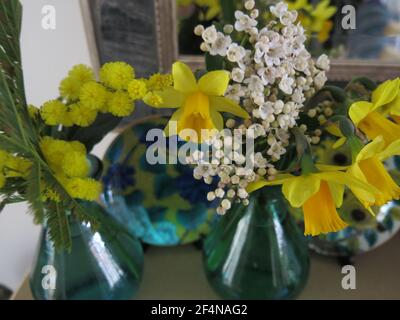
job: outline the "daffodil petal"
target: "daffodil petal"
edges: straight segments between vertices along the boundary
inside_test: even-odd
[[[360,101],[351,105],[350,109],[349,110],[349,115],[351,119],[356,126],[372,111],[374,106],[372,103],[365,101]]]
[[[375,199],[374,195],[379,192],[376,188],[361,180],[348,173],[340,172],[325,172],[317,174],[323,179],[328,182],[332,182],[341,184],[346,185],[349,189],[354,190],[358,190],[357,195],[362,202],[374,203]]]
[[[178,128],[178,122],[180,118],[183,113],[183,111],[184,110],[180,109],[173,113],[173,114],[167,124],[167,125],[164,130],[164,133],[166,137],[169,137],[173,135],[177,135],[178,134],[177,130],[178,132],[177,126]]]
[[[372,94],[372,102],[374,105],[374,110],[388,104],[394,100],[397,96],[399,93],[399,79],[394,79],[396,80],[389,80],[380,85],[377,89],[376,88]]]
[[[267,181],[268,180],[262,179],[261,179],[255,182],[250,183],[247,187],[246,189],[248,193],[251,193],[260,189],[266,186],[273,186],[280,185],[290,180],[298,177],[288,174],[280,174],[275,177],[275,179]]]
[[[379,136],[365,146],[363,148],[358,154],[356,158],[356,162],[358,162],[362,160],[367,159],[379,154],[384,148],[385,146],[385,142],[382,136]]]
[[[162,98],[162,103],[156,106],[153,107],[158,108],[178,108],[183,106],[185,101],[186,95],[178,91],[171,87],[166,89],[162,91],[155,91],[155,95],[156,94]]]
[[[200,78],[198,85],[199,90],[205,94],[209,96],[223,96],[227,89],[230,80],[230,76],[228,71],[220,70],[212,71],[207,73]]]
[[[331,191],[331,194],[335,204],[336,208],[340,208],[341,207],[343,203],[343,199],[345,188],[345,186],[344,185],[332,182],[328,182],[329,187]]]
[[[250,118],[249,114],[240,106],[235,102],[234,101],[227,98],[222,97],[218,97],[212,96],[214,97],[210,97],[210,107],[215,109],[216,111],[230,113],[236,116],[241,118],[246,119]]]
[[[197,82],[195,77],[191,69],[185,64],[181,62],[177,62],[173,64],[172,71],[174,82],[174,88],[178,91],[184,93],[192,93],[198,90]]]
[[[391,115],[393,115],[400,116],[400,92],[395,99],[387,106],[388,113]]]
[[[224,121],[222,115],[213,109],[210,110],[210,115],[213,123],[215,127],[219,132],[223,130],[224,126]]]
[[[400,155],[400,140],[397,140],[389,145],[386,149],[381,152],[380,152],[378,156],[381,161],[385,160],[393,156]]]
[[[285,197],[288,200],[292,207],[296,208],[300,207],[311,197],[319,191],[320,185],[321,180],[314,175],[308,176],[301,176],[294,179],[289,180],[284,183],[282,190]]]
[[[348,170],[349,167],[347,166],[338,166],[332,165],[316,164],[317,169],[319,169],[321,171],[343,171]]]

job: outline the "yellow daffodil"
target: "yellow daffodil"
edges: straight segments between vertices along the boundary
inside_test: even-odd
[[[322,0],[324,1],[319,1],[318,5],[314,9],[311,14],[314,19],[314,22],[312,27],[312,31],[316,32],[320,32],[324,27],[325,23],[336,13],[337,9],[335,6],[330,6],[330,0]]]
[[[203,18],[207,21],[211,20],[218,16],[219,15],[221,11],[221,7],[220,0],[195,0],[195,2],[198,6],[207,8],[207,12],[205,14]]]
[[[313,7],[312,6],[312,5],[308,3],[308,0],[296,0],[294,1],[287,1],[288,6],[289,10],[293,10],[300,11],[300,10],[311,11]]]
[[[181,62],[176,62],[173,66],[172,74],[174,86],[163,90],[153,92],[162,99],[157,104],[153,104],[145,98],[144,101],[148,104],[156,108],[179,108],[172,116],[165,130],[167,136],[178,134],[181,138],[195,142],[202,142],[210,137],[203,130],[210,132],[214,130],[222,131],[224,125],[222,116],[219,112],[228,112],[242,118],[249,118],[248,113],[233,101],[223,97],[227,89],[230,79],[228,71],[213,71],[206,74],[197,81],[193,73],[187,65]]]
[[[204,15],[202,11],[200,14],[200,19],[202,20],[206,20],[208,21],[213,19],[219,15],[221,11],[221,5],[220,0],[177,0],[177,3],[179,7],[186,7],[190,5],[194,4],[200,7],[208,9],[207,10]]]
[[[320,43],[324,43],[329,40],[330,34],[332,30],[334,25],[332,21],[329,20],[324,22],[321,29],[318,33],[318,40]]]
[[[360,101],[352,104],[349,110],[349,115],[354,124],[371,140],[372,140],[382,135],[387,145],[395,141],[400,139],[400,125],[397,124],[388,119],[385,114],[389,108],[395,110],[395,108],[390,108],[396,100],[398,98],[400,85],[400,79],[396,79],[387,81],[378,87],[372,94],[371,102],[365,101]]]
[[[336,232],[346,227],[346,223],[341,219],[336,209],[342,206],[345,186],[348,186],[351,190],[356,189],[360,191],[360,195],[362,199],[369,202],[374,201],[374,189],[364,182],[347,173],[338,171],[320,172],[299,176],[287,174],[279,175],[272,181],[261,180],[252,184],[248,187],[248,191],[252,192],[265,186],[278,185],[283,184],[282,190],[285,197],[293,208],[303,208],[305,227],[305,235],[310,235],[315,236],[323,233]]]
[[[391,177],[385,168],[382,162],[388,158],[396,155],[400,155],[400,140],[395,141],[388,146],[385,146],[385,142],[381,136],[379,136],[361,150],[357,156],[355,162],[350,168],[348,172],[359,179],[362,180],[375,187],[379,192],[375,194],[375,202],[371,203],[362,203],[367,207],[372,205],[381,206],[394,199],[397,200],[400,198],[400,188]],[[358,198],[359,192],[357,188],[352,191]]]
[[[317,34],[318,41],[322,43],[326,42],[329,38],[330,33],[333,27],[333,22],[330,20],[337,10],[336,6],[330,6],[330,0],[326,0],[319,2],[317,6],[315,7],[308,2],[308,0],[297,0],[295,1],[287,1],[290,10],[295,10],[299,12],[299,20],[304,28],[312,33]]]

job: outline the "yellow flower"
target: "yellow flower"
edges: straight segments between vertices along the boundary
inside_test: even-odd
[[[55,126],[61,124],[67,112],[67,108],[66,105],[61,102],[57,100],[52,100],[43,104],[43,105],[40,110],[40,112],[41,116],[45,123],[46,124],[50,126]]]
[[[349,110],[349,115],[354,124],[371,140],[374,139],[382,135],[387,145],[399,139],[400,139],[400,126],[386,118],[385,113],[387,111],[387,107],[396,99],[399,94],[399,88],[400,80],[398,79],[387,81],[378,87],[372,94],[371,102],[361,101],[352,104]]]
[[[163,90],[169,87],[173,86],[173,78],[171,74],[160,74],[158,73],[153,75],[148,79],[147,83],[147,87],[149,91],[158,91]]]
[[[81,152],[73,151],[65,154],[62,164],[62,168],[64,173],[65,174],[69,177],[86,177],[89,173],[89,164],[87,160],[86,154],[82,154]]]
[[[84,106],[79,103],[70,106],[69,116],[72,122],[76,125],[82,127],[87,127],[94,123],[97,117],[98,112],[96,110],[88,108]]]
[[[0,189],[4,187],[6,183],[6,179],[4,175],[1,173],[0,174]]]
[[[100,71],[100,78],[101,82],[110,87],[116,90],[126,89],[130,81],[134,79],[135,75],[134,68],[128,64],[123,62],[111,62],[104,64]]]
[[[156,108],[160,107],[163,103],[163,100],[159,94],[152,92],[148,92],[143,99],[143,101],[147,104]]]
[[[79,99],[80,97],[80,104],[90,109],[98,111],[98,110],[102,109],[106,102],[108,95],[106,88],[100,84],[96,82],[92,81],[85,84],[81,89]]]
[[[400,198],[400,188],[391,177],[381,162],[395,155],[400,155],[400,140],[395,141],[388,146],[385,146],[385,142],[381,136],[376,138],[362,149],[357,156],[355,162],[350,168],[348,172],[359,179],[368,183],[376,188],[378,192],[375,195],[375,202],[363,202],[364,206],[368,207],[372,205],[381,206],[394,199],[397,200]],[[357,188],[352,191],[358,197],[359,192]]]
[[[45,187],[41,193],[41,199],[42,201],[46,201],[50,200],[59,203],[57,202],[61,202],[61,196],[54,190],[50,188],[46,187],[46,189]]]
[[[310,235],[315,236],[323,233],[336,232],[346,227],[346,223],[341,219],[336,209],[342,206],[345,186],[348,186],[352,190],[356,188],[360,193],[361,198],[370,202],[374,200],[374,189],[364,182],[357,179],[350,174],[339,171],[334,171],[330,172],[321,172],[300,176],[294,176],[289,174],[277,176],[275,180],[269,181],[261,180],[252,184],[248,187],[248,191],[252,192],[265,186],[278,185],[283,184],[282,190],[285,197],[294,208],[303,208],[305,227],[305,235]]]
[[[320,43],[324,43],[329,40],[330,34],[333,28],[333,22],[331,21],[325,21],[322,28],[321,29],[318,34],[318,40]]]
[[[316,33],[320,43],[326,42],[329,38],[330,33],[333,27],[333,22],[330,20],[335,13],[337,12],[337,8],[334,6],[330,6],[330,0],[326,0],[320,1],[316,7],[310,4],[309,4],[308,0],[298,0],[294,1],[287,1],[289,9],[299,11],[299,20],[304,28],[308,31],[312,33]]]
[[[208,21],[213,19],[219,15],[221,11],[221,7],[220,0],[195,0],[195,2],[198,6],[207,8],[207,12],[206,12],[204,17],[202,18]]]
[[[134,100],[138,100],[143,99],[146,95],[148,91],[145,81],[141,80],[133,79],[128,85],[127,91],[128,91],[130,97]]]
[[[337,11],[337,8],[334,6],[330,6],[330,0],[321,0],[323,1],[319,1],[317,5],[311,14],[314,20],[312,28],[312,31],[316,32],[320,32],[324,27],[325,22],[331,18]]]
[[[229,72],[225,71],[213,71],[206,74],[197,81],[193,73],[187,65],[181,62],[176,62],[173,66],[173,74],[174,86],[161,91],[155,91],[155,94],[161,97],[162,102],[157,105],[145,98],[145,102],[150,105],[157,108],[178,108],[171,118],[165,130],[167,136],[178,133],[182,139],[198,142],[202,142],[210,136],[207,134],[202,134],[202,129],[209,130],[216,130],[221,131],[223,128],[223,120],[222,115],[218,112],[228,112],[240,117],[245,118],[249,117],[248,113],[233,101],[223,97],[227,89],[229,82]],[[184,129],[192,129],[196,134],[196,136]]]
[[[37,107],[31,104],[29,104],[28,107],[28,111],[30,118],[34,119],[39,115],[39,111],[41,111]]]
[[[94,80],[94,73],[92,69],[88,66],[81,64],[77,65],[76,65],[68,72],[68,77],[83,85],[83,84]]]
[[[79,97],[81,87],[86,83],[94,80],[94,74],[91,68],[87,66],[83,65],[75,65],[69,72],[68,77],[62,80],[59,87],[60,95],[65,98],[69,100],[77,100]]]
[[[289,10],[294,10],[299,11],[301,10],[310,11],[313,9],[312,5],[308,3],[308,0],[296,0],[292,1],[286,1],[288,5]]]
[[[6,178],[17,177],[26,177],[26,176],[29,172],[32,165],[32,164],[29,160],[19,157],[11,155],[9,155],[5,164],[5,168],[4,172]]]
[[[61,81],[59,88],[60,95],[64,98],[68,99],[69,100],[75,100],[79,98],[80,91],[82,84],[79,82],[73,79],[74,78],[67,77]]]
[[[102,185],[100,182],[90,178],[74,178],[70,179],[60,179],[60,181],[66,189],[66,190],[73,198],[85,200],[90,201],[94,201],[98,199],[102,191]]]
[[[128,116],[134,111],[135,107],[135,106],[132,100],[127,92],[123,91],[116,91],[115,93],[111,94],[111,95],[107,103],[108,105],[108,111],[112,114],[118,117],[123,117]]]

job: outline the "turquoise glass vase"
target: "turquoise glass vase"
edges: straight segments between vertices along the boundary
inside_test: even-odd
[[[70,215],[69,220],[72,242],[72,248],[71,252],[55,250],[45,225],[41,234],[39,247],[36,260],[30,278],[30,285],[32,293],[35,299],[46,300],[122,300],[131,299],[135,296],[141,280],[143,267],[143,254],[140,242],[114,221],[112,217],[96,203],[83,203],[89,214],[97,215],[101,223],[98,231],[94,233],[88,224],[78,222]]]
[[[224,216],[219,221],[204,242],[203,257],[205,271],[209,282],[214,289],[223,299],[291,299],[296,297],[303,289],[308,278],[309,270],[309,255],[305,238],[288,211],[288,205],[283,197],[279,187],[268,187],[251,194],[249,207],[237,204]]]

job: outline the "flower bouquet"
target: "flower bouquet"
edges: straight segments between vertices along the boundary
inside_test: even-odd
[[[217,204],[217,213],[222,216],[220,226],[205,242],[205,258],[209,279],[221,294],[233,298],[284,298],[295,296],[304,285],[308,272],[308,255],[296,226],[291,222],[283,196],[293,208],[302,208],[305,225],[304,234],[314,236],[344,229],[347,225],[336,209],[342,206],[345,189],[349,189],[365,208],[374,214],[373,208],[400,197],[400,188],[385,169],[383,161],[400,153],[400,79],[390,80],[378,86],[373,81],[363,78],[354,79],[345,89],[326,85],[329,60],[325,54],[314,60],[306,48],[307,32],[299,21],[299,12],[290,10],[284,1],[268,7],[269,22],[260,24],[261,15],[253,0],[244,1],[244,11],[236,11],[234,24],[197,26],[193,32],[202,39],[201,50],[205,52],[207,69],[194,72],[182,62],[173,63],[171,75],[156,74],[147,79],[135,78],[134,68],[123,62],[106,63],[101,69],[98,81],[91,69],[82,65],[75,66],[60,84],[60,96],[43,104],[40,109],[27,105],[24,91],[19,44],[21,8],[17,0],[2,1],[0,40],[0,105],[0,185],[3,205],[27,200],[37,223],[44,223],[55,248],[71,249],[76,227],[70,227],[70,217],[94,230],[110,224],[99,214],[93,213],[83,201],[95,202],[102,190],[102,183],[96,178],[95,161],[88,161],[91,149],[126,116],[134,112],[134,101],[142,100],[150,107],[175,109],[165,129],[160,131],[160,139],[174,136],[187,143],[180,151],[179,158],[186,166],[193,166],[193,177],[216,187],[206,197]],[[318,162],[313,151],[326,137],[338,137],[334,147],[342,145],[351,153],[352,162],[348,165],[336,166]],[[131,262],[126,260],[128,278],[141,278]],[[104,247],[95,232],[92,239],[100,249]]]

